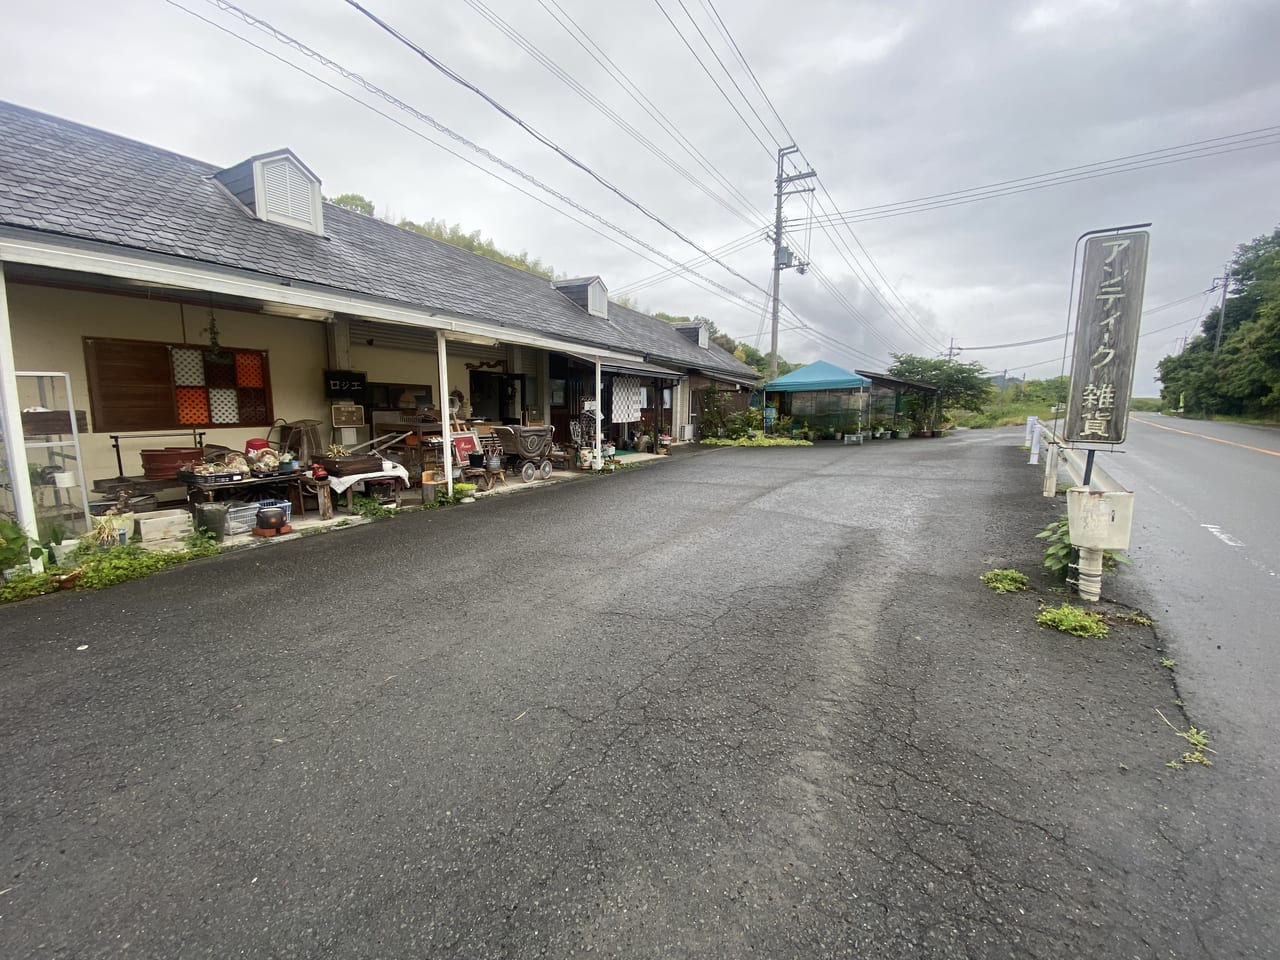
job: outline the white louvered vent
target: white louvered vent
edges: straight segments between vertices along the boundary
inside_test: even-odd
[[[318,234],[323,234],[323,225],[319,182],[289,154],[258,159],[257,181],[261,192],[255,205],[258,215],[263,219],[307,229]]]

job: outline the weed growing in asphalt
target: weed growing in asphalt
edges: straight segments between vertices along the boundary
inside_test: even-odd
[[[1159,662],[1161,666],[1170,669],[1176,666],[1177,662],[1176,660],[1166,657],[1162,657]]]
[[[1007,569],[994,569],[981,575],[980,580],[994,591],[1001,594],[1026,590],[1028,586],[1028,577],[1017,570]]]
[[[1136,612],[1119,613],[1112,614],[1114,619],[1136,624],[1143,626],[1154,626],[1154,621],[1146,616]]]
[[[1191,764],[1197,764],[1205,766],[1212,766],[1214,762],[1205,755],[1217,753],[1208,746],[1208,731],[1198,729],[1192,725],[1185,731],[1178,730],[1157,708],[1157,713],[1161,718],[1175,733],[1179,737],[1185,740],[1191,749],[1183,753],[1178,759],[1167,762],[1166,767],[1180,770]]]
[[[1105,637],[1109,630],[1102,615],[1065,603],[1057,607],[1047,607],[1042,609],[1036,618],[1038,623],[1078,637],[1096,638]]]
[[[396,512],[384,506],[375,498],[364,496],[355,496],[353,504],[353,512],[362,517],[369,519],[388,517]]]

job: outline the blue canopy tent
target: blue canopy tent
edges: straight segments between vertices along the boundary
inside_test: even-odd
[[[862,414],[866,403],[866,393],[872,382],[869,378],[824,361],[816,361],[765,384],[763,388],[764,409],[768,409],[767,396],[770,392],[786,394],[792,419],[808,421],[812,427],[836,433],[850,432],[860,434]],[[856,391],[860,395],[856,406],[849,401]]]

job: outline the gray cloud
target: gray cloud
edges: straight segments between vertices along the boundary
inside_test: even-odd
[[[798,2],[782,8],[762,0],[719,0],[718,9],[788,125],[842,210],[898,201],[1269,125],[1280,97],[1273,53],[1280,8],[1261,0],[1219,2],[946,3]],[[361,192],[394,216],[455,221],[572,273],[600,273],[614,289],[657,269],[286,66],[163,3],[132,0],[104,5],[83,0],[9,10],[0,43],[1,97],[221,164],[286,144],[318,172],[328,193]],[[1083,230],[1134,220],[1154,222],[1147,302],[1152,307],[1205,289],[1235,245],[1275,227],[1280,150],[1274,146],[952,208],[857,224],[856,233],[928,332],[922,344],[911,322],[889,315],[853,276],[834,243],[815,230],[809,256],[867,319],[852,319],[811,274],[784,276],[784,297],[809,325],[883,361],[891,349],[924,353],[931,342],[976,346],[1048,336],[1064,330],[1072,243]],[[767,219],[772,206],[773,158],[744,128],[650,0],[559,1],[617,65],[606,70],[594,62],[533,1],[488,0],[488,6],[683,164],[698,168],[610,79],[621,68]],[[749,229],[627,137],[464,4],[382,0],[371,7],[707,249],[742,235]],[[418,59],[342,3],[245,0],[246,7],[679,259],[696,254]],[[682,280],[671,280],[638,296],[648,308],[709,316],[737,336],[755,338],[761,312],[730,305]],[[994,369],[1053,375],[1051,345],[967,354]],[[797,329],[782,333],[783,355],[866,367],[870,362]],[[1182,330],[1144,337],[1137,390],[1149,394],[1155,363]],[[762,242],[726,259],[756,284],[767,287],[769,250]],[[182,2],[283,56],[299,58],[200,0]],[[1194,319],[1200,299],[1150,317],[1148,329]],[[763,295],[712,266],[703,271],[757,301]],[[787,217],[800,220],[805,206],[792,198]]]

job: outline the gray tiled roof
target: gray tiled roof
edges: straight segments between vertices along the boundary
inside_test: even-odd
[[[545,279],[332,204],[324,206],[325,237],[255,218],[212,178],[218,167],[164,150],[0,101],[0,224],[306,282],[599,347],[641,353],[663,364],[751,380],[755,371],[718,347],[703,351],[665,322],[612,303],[609,321],[587,315]]]

